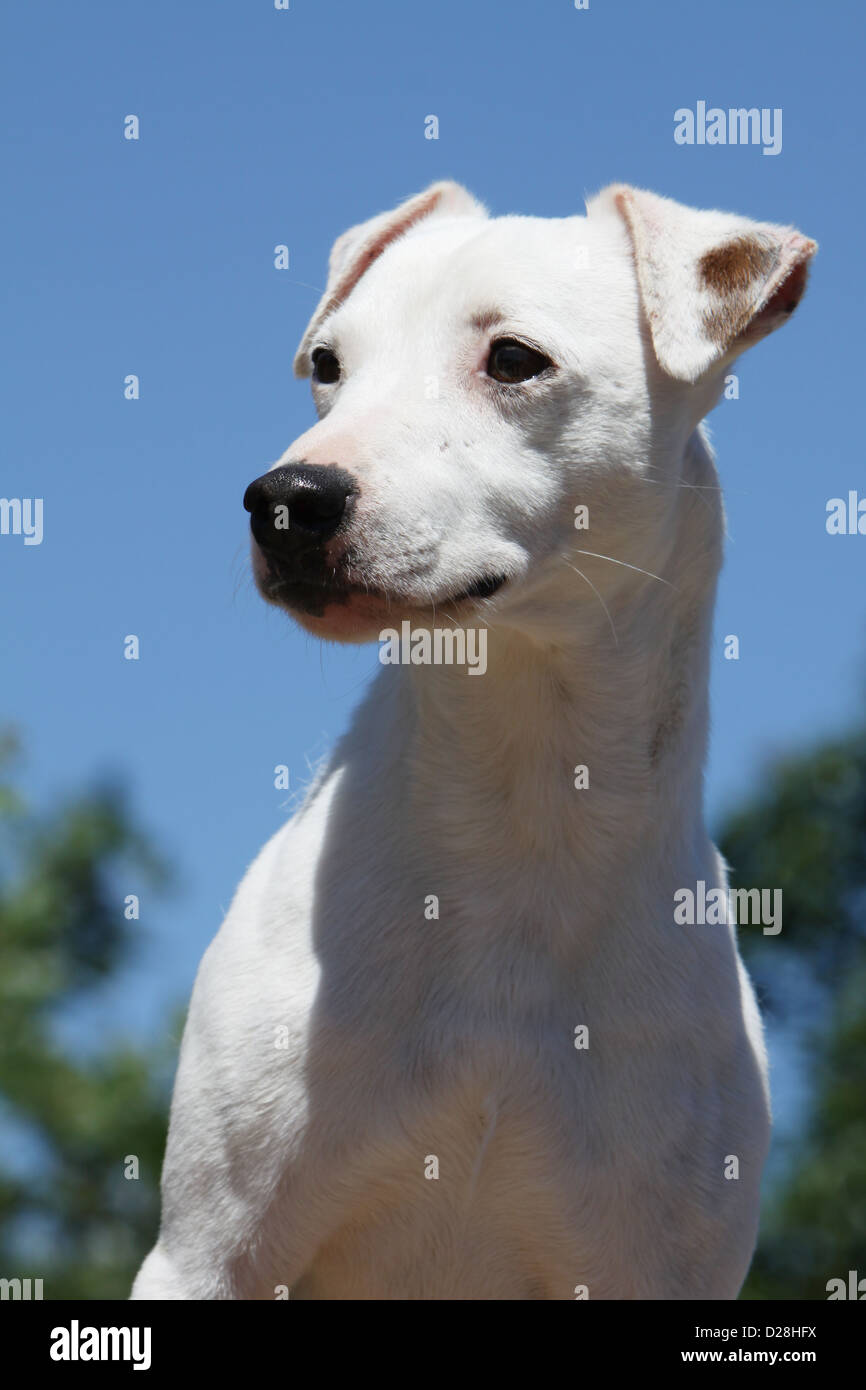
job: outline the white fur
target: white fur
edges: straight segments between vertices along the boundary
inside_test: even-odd
[[[759,1015],[729,927],[674,925],[674,891],[700,881],[722,887],[726,871],[702,824],[708,649],[724,522],[714,466],[701,424],[743,342],[710,343],[702,326],[711,297],[697,279],[697,258],[756,225],[721,213],[697,213],[635,190],[613,189],[590,202],[587,219],[490,218],[464,191],[445,184],[343,236],[334,251],[329,288],[298,353],[301,373],[317,340],[340,350],[341,382],[314,388],[321,419],[283,457],[348,468],[362,488],[352,532],[352,574],[392,598],[349,638],[375,635],[375,625],[447,623],[447,598],[483,574],[506,573],[508,586],[452,620],[489,624],[487,674],[474,680],[460,667],[384,667],[300,812],[270,841],[247,874],[198,974],[181,1053],[165,1164],[161,1236],[136,1279],[133,1298],[272,1299],[284,1285],[295,1299],[573,1299],[579,1285],[594,1299],[734,1299],[751,1261],[770,1121]],[[491,336],[526,336],[556,362],[554,377],[505,392],[483,374]],[[781,258],[774,282],[754,285],[754,323],[777,285],[815,249],[788,229],[759,226]],[[497,311],[504,329],[472,328],[474,316]],[[590,530],[574,530],[574,505],[589,505]],[[590,788],[574,789],[575,765],[589,765]],[[589,1026],[589,1049],[574,1048],[577,1026]],[[725,1178],[728,1155],[739,1158],[739,1180]],[[424,916],[429,894],[439,897],[439,919]]]

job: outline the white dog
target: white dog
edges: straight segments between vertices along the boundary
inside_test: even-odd
[[[761,1023],[730,925],[679,925],[675,893],[725,888],[725,869],[701,818],[710,632],[724,518],[702,419],[719,398],[732,359],[783,321],[800,300],[814,243],[790,229],[688,207],[621,185],[591,200],[586,217],[493,219],[458,185],[442,183],[338,238],[326,290],[297,353],[297,374],[311,377],[319,421],[247,492],[259,588],[321,638],[371,642],[385,629],[481,629],[488,640],[484,675],[455,664],[385,666],[300,812],[269,842],[246,876],[198,975],[181,1053],[164,1170],[162,1230],[133,1287],[135,1299],[730,1299],[737,1295],[754,1247],[770,1113]],[[291,716],[284,675],[273,682]]]

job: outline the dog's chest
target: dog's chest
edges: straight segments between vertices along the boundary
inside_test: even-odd
[[[466,1014],[464,1031],[423,1021],[395,1047],[359,1031],[353,1039],[321,1018],[306,1058],[311,1123],[303,1142],[318,1180],[352,1192],[352,1216],[324,1246],[295,1297],[572,1298],[580,1284],[593,1296],[650,1296],[652,1287],[674,1289],[679,1279],[701,1284],[743,1193],[724,1180],[723,1156],[734,1151],[747,1163],[753,1116],[721,1103],[727,1079],[684,1065],[685,1048],[645,1045],[643,1051],[599,1025],[572,1022],[563,1009],[544,1030],[530,1019],[496,1023]],[[669,1228],[674,1218],[680,1223],[679,1268],[669,1263]]]
[[[380,854],[378,871],[361,871],[364,843],[351,852],[312,816],[290,828],[255,889],[255,906],[239,902],[210,966],[220,998],[209,1000],[208,1018],[225,1017],[224,1053],[231,1070],[231,1125],[239,1151],[261,1143],[274,1166],[251,1174],[250,1206],[261,1209],[288,1171],[297,1175],[299,1205],[333,1198],[354,1214],[320,1251],[298,1297],[570,1297],[576,1284],[628,1286],[630,1243],[667,1288],[678,1275],[658,1269],[653,1253],[675,1211],[695,1230],[695,1249],[681,1252],[693,1280],[701,1242],[710,1252],[739,1195],[722,1176],[723,1155],[736,1152],[748,1161],[758,1088],[736,1001],[727,998],[733,961],[703,969],[699,950],[677,958],[677,977],[658,998],[663,962],[607,947],[556,954],[549,943],[570,928],[579,936],[581,900],[565,906],[558,883],[532,896],[525,874],[522,895],[499,890],[495,877],[478,877],[456,901],[447,873]],[[382,1271],[379,1292],[370,1294],[370,1270]],[[713,1041],[693,1048],[696,1025]],[[352,1285],[355,1269],[367,1270],[363,1288]]]

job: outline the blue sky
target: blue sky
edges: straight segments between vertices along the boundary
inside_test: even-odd
[[[284,13],[269,0],[152,0],[137,6],[92,2],[84,6],[18,6],[4,18],[4,217],[0,226],[9,331],[1,383],[5,438],[0,496],[44,498],[44,542],[0,535],[5,647],[2,713],[25,736],[27,785],[34,804],[48,807],[106,770],[121,776],[143,823],[180,872],[172,899],[142,902],[140,959],[89,1025],[155,1033],[163,1004],[186,996],[198,961],[246,865],[288,813],[287,794],[273,789],[274,764],[287,763],[295,789],[342,729],[377,663],[375,649],[322,648],[258,599],[248,577],[244,488],[313,420],[308,386],[291,378],[291,357],[323,282],[328,251],[337,233],[447,175],[463,182],[495,212],[568,216],[602,185],[623,179],[693,204],[796,225],[821,243],[810,290],[792,323],[740,362],[740,399],[721,403],[711,420],[732,532],[718,603],[708,792],[711,819],[752,792],[769,757],[844,725],[863,704],[866,536],[827,536],[825,502],[866,484],[860,438],[863,299],[862,7],[730,0],[722,6],[594,0],[581,12],[568,0],[443,0],[425,7],[394,0],[294,0]],[[697,104],[783,109],[783,150],[773,157],[752,146],[678,146],[673,139],[675,110]],[[724,634],[740,636],[740,662],[721,658]],[[123,660],[125,634],[140,636],[141,660]],[[290,246],[290,270],[274,270],[273,247]],[[141,399],[124,400],[126,374],[140,376]],[[122,138],[127,114],[140,117],[140,140]],[[427,115],[439,116],[439,140],[423,138]]]

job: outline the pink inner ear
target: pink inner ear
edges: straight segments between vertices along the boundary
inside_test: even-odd
[[[805,289],[808,276],[808,260],[802,260],[797,263],[784,281],[772,294],[757,316],[758,320],[766,320],[775,321],[791,314],[799,303]]]
[[[345,276],[338,282],[323,311],[321,317],[333,310],[346,299],[369,268],[390,244],[431,213],[443,197],[443,190],[439,188],[432,191],[412,208],[380,230],[374,237],[357,252]]]
[[[768,334],[780,326],[796,309],[806,288],[809,270],[809,261],[816,248],[816,243],[798,235],[786,249],[793,264],[787,275],[771,292],[767,300],[756,314],[740,337],[740,343],[747,344]]]

